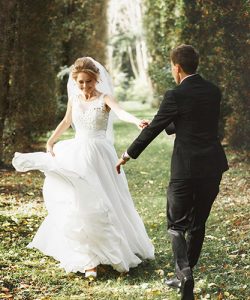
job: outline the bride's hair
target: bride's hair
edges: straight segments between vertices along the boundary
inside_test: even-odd
[[[72,76],[74,80],[76,80],[79,73],[83,72],[87,74],[91,77],[97,81],[98,81],[99,74],[99,70],[95,65],[93,61],[87,57],[82,57],[84,58],[78,58],[74,63],[72,71]]]

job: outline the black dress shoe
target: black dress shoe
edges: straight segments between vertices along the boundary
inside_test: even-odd
[[[172,288],[181,288],[181,282],[177,277],[171,279],[165,280],[165,284]]]

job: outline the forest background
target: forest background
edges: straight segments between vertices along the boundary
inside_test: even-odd
[[[43,175],[37,171],[25,173],[15,172],[11,165],[11,160],[15,151],[23,152],[44,151],[46,142],[52,131],[64,115],[68,99],[66,86],[69,68],[78,57],[91,56],[106,66],[113,79],[117,101],[126,109],[140,118],[153,118],[166,90],[175,86],[170,69],[169,53],[172,48],[183,43],[192,44],[199,50],[201,58],[198,73],[218,85],[222,91],[220,126],[220,136],[229,161],[230,169],[223,176],[219,195],[215,203],[207,225],[206,237],[200,261],[195,271],[195,300],[207,299],[216,300],[240,300],[249,298],[249,230],[250,208],[249,204],[250,88],[249,82],[250,24],[250,0],[20,0],[0,0],[0,241],[0,299],[19,300],[37,299],[42,300],[94,299],[125,300],[141,299],[154,300],[175,300],[179,297],[174,290],[168,289],[164,283],[165,277],[172,277],[174,268],[170,243],[166,236],[165,187],[169,179],[170,160],[173,146],[173,138],[162,134],[144,151],[139,159],[131,161],[125,168],[132,197],[156,250],[156,259],[148,263],[144,262],[126,274],[120,274],[107,266],[98,266],[98,281],[90,283],[80,275],[73,273],[67,274],[57,266],[57,261],[40,253],[26,248],[46,215],[42,193]],[[119,155],[140,132],[134,126],[116,120],[115,124],[116,150]],[[72,138],[74,131],[69,129],[62,138]]]
[[[30,151],[37,138],[53,128],[63,116],[67,100],[66,84],[67,80],[67,69],[78,57],[91,56],[105,65],[113,76],[118,101],[138,101],[157,108],[162,99],[164,92],[174,86],[170,71],[169,52],[173,47],[182,43],[192,44],[199,50],[201,58],[199,73],[220,86],[223,96],[221,107],[220,134],[224,144],[237,149],[249,150],[250,124],[249,52],[250,44],[249,16],[250,10],[249,1],[197,0],[109,0],[43,0],[11,0],[0,2],[0,161],[2,165],[9,164],[14,151]]]

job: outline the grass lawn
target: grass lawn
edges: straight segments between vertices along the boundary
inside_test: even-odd
[[[160,299],[170,300],[179,299],[177,293],[167,288],[163,283],[165,276],[173,276],[173,266],[171,248],[166,233],[166,224],[165,211],[166,201],[165,197],[169,176],[170,159],[174,140],[162,133],[142,154],[138,159],[128,163],[125,168],[131,192],[137,208],[144,222],[150,237],[155,245],[156,257],[154,261],[144,262],[138,267],[133,269],[127,274],[119,274],[107,265],[99,267],[98,281],[87,282],[80,274],[66,273],[57,267],[57,263],[54,259],[44,256],[40,252],[26,248],[46,214],[43,203],[41,189],[43,182],[43,175],[38,172],[30,172],[23,174],[12,171],[1,171],[0,188],[0,219],[1,223],[0,236],[1,241],[0,252],[0,299],[38,299],[42,300],[57,299],[103,299],[107,300]],[[220,194],[217,199],[208,222],[205,243],[200,261],[194,273],[196,285],[195,287],[196,299],[235,299],[244,300],[249,299],[249,275],[250,271],[249,260],[249,202],[247,195],[248,174],[249,164],[243,158],[242,154],[227,150],[231,168],[223,177]],[[123,152],[139,132],[133,125],[117,122],[115,126],[116,140],[116,148],[119,155]],[[143,111],[133,110],[136,115],[149,118],[153,115],[154,111],[147,108]],[[63,137],[66,138],[73,133],[68,133]]]

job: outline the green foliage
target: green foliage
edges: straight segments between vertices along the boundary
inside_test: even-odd
[[[106,57],[106,19],[107,1],[98,0],[98,1],[93,0],[89,1],[85,0],[76,0],[72,1],[66,0],[63,1],[57,0],[55,2],[57,6],[57,14],[53,16],[54,23],[57,28],[57,31],[60,36],[59,42],[61,43],[60,47],[61,51],[61,66],[67,65],[71,65],[77,58],[85,56],[91,56],[104,64]]]
[[[120,32],[110,38],[109,43],[112,47],[112,56],[113,64],[119,69],[119,73],[120,73],[124,74],[128,81],[132,78],[136,77],[135,76],[132,69],[130,58],[128,52],[128,48],[132,45],[134,46],[136,40],[136,36],[131,32],[129,32],[123,31],[126,29],[120,28]],[[133,50],[132,48],[133,55],[135,54],[134,48]]]
[[[248,60],[250,48],[249,40],[250,36],[249,29],[249,20],[250,6],[249,1],[242,0],[240,1],[189,1],[185,0],[183,5],[185,20],[180,41],[194,45],[199,50],[201,58],[200,69],[200,73],[206,78],[219,85],[222,90],[223,95],[221,121],[221,135],[226,136],[226,140],[233,146],[240,147],[250,147],[250,111],[248,75],[250,71]]]
[[[141,103],[150,103],[152,99],[151,91],[147,85],[144,84],[146,83],[139,78],[135,79],[131,78],[129,81],[125,73],[120,73],[119,80],[116,78],[115,97],[120,101],[135,101]]]
[[[127,95],[127,98],[130,102],[130,100],[139,102],[143,104],[145,103],[149,103],[152,101],[152,97],[150,87],[149,89],[148,85],[145,85],[145,83],[142,79],[138,78],[130,81],[130,88]]]
[[[50,37],[48,34],[51,24],[48,20],[48,11],[50,8],[50,1],[46,1],[37,3],[33,1],[12,1],[7,4],[2,2],[1,19],[5,25],[2,29],[4,46],[1,50],[0,63],[4,71],[1,78],[1,90],[0,101],[2,105],[0,113],[1,115],[1,149],[0,158],[8,162],[14,149],[22,149],[23,145],[29,146],[32,136],[32,132],[40,132],[42,123],[45,131],[53,122],[53,111],[55,108],[55,102],[53,98],[54,88],[53,83],[50,79],[53,73],[53,66],[50,62]]]
[[[144,25],[146,32],[147,43],[151,58],[149,70],[149,74],[153,83],[156,99],[155,106],[159,106],[159,97],[163,95],[166,90],[173,87],[173,81],[170,70],[169,51],[178,43],[182,25],[182,18],[180,15],[182,7],[181,5],[181,1],[169,0],[171,1],[157,0],[144,0],[145,10]]]
[[[201,58],[199,72],[207,79],[220,86],[223,94],[223,99],[221,107],[221,137],[225,136],[226,140],[232,146],[249,148],[250,142],[250,128],[249,93],[248,75],[250,71],[248,60],[250,47],[249,38],[249,22],[250,6],[249,1],[244,0],[224,1],[181,0],[177,1],[151,0],[143,0],[146,7],[145,16],[145,26],[147,33],[148,46],[152,59],[150,70],[150,75],[153,82],[156,95],[162,95],[165,90],[173,87],[169,65],[169,52],[171,48],[183,43],[192,44],[199,50]]]
[[[55,126],[64,113],[67,100],[66,86],[67,75],[60,82],[56,75],[62,66],[71,65],[77,57],[92,56],[104,63],[105,58],[106,32],[106,17],[107,1],[53,0],[37,1],[25,0],[0,1],[0,41],[2,45],[0,51],[0,92],[0,162],[9,163],[14,151],[30,151],[32,143],[37,136]]]

